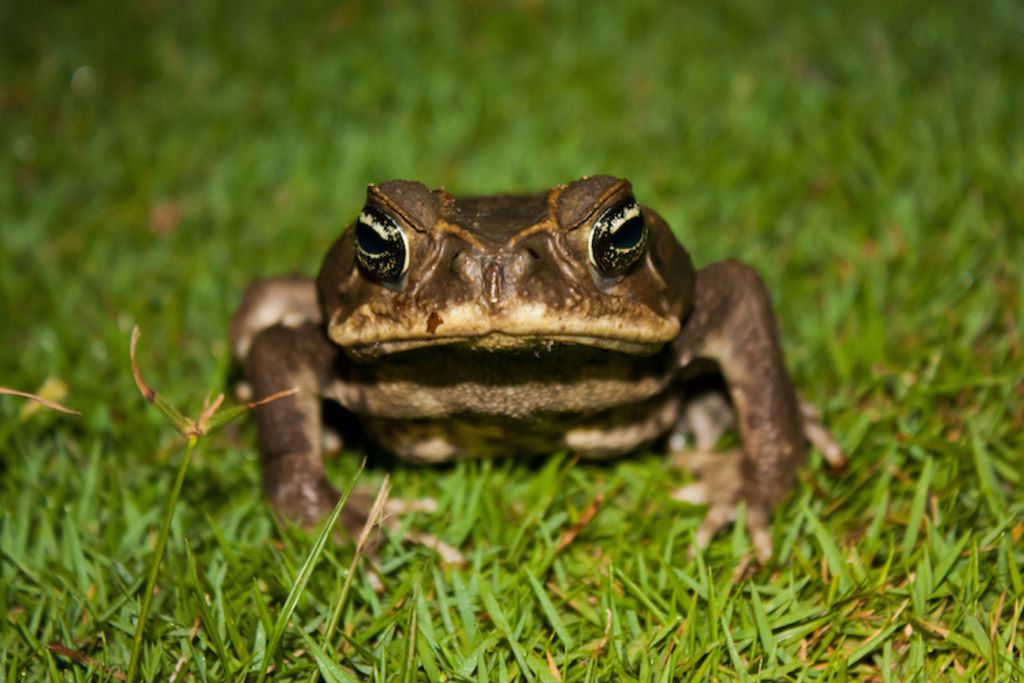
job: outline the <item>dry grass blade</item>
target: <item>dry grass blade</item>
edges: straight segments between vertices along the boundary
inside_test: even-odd
[[[250,409],[262,406],[292,395],[298,393],[298,388],[290,388],[292,389],[283,390],[269,395],[263,398],[253,401],[248,402],[244,404],[245,408]]]
[[[208,429],[209,422],[218,411],[224,400],[224,394],[220,393],[211,401],[208,395],[204,400],[204,404],[199,417],[194,424],[193,431],[198,436],[204,435]]]
[[[556,547],[556,552],[560,553],[569,545],[570,545],[581,531],[593,520],[600,508],[605,497],[604,491],[599,491],[589,505],[584,510],[573,526],[562,534]]]
[[[545,649],[544,653],[545,655],[548,671],[556,681],[563,681],[561,673],[554,659],[549,650]]]
[[[597,659],[601,656],[608,644],[610,632],[612,624],[612,613],[610,608],[605,608],[606,617],[603,635],[590,659],[593,660]]]
[[[436,536],[425,532],[410,531],[405,534],[406,541],[417,543],[437,553],[444,563],[454,566],[461,567],[465,567],[468,563],[464,555],[458,549],[442,540]]]
[[[82,414],[79,411],[72,409],[50,400],[34,394],[4,387],[0,387],[0,394],[16,396],[32,400],[52,410],[63,413],[78,416]]]
[[[136,360],[136,355],[138,340],[141,334],[140,329],[136,326],[133,327],[130,342],[130,365],[132,374],[137,387],[147,402],[152,403],[156,400],[156,391],[147,385],[143,379]]]
[[[47,649],[56,654],[67,658],[91,668],[99,670],[119,680],[126,680],[125,674],[111,667],[107,666],[95,658],[80,651],[73,650],[58,642],[54,641],[47,644]]]
[[[373,529],[379,525],[390,491],[391,486],[389,476],[385,478],[372,505],[366,521],[357,540],[356,547],[356,556],[353,560],[358,559]]]
[[[183,670],[188,658],[186,654],[182,653],[178,658],[173,669],[172,673],[168,679],[168,683],[175,683]],[[187,641],[190,645],[194,640],[201,624],[201,618],[197,616],[194,620],[193,625],[188,637]]]

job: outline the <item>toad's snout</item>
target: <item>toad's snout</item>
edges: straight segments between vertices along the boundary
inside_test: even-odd
[[[474,253],[470,251],[460,251],[453,260],[452,268],[456,276],[491,309],[499,308],[505,302],[516,297],[524,289],[523,285],[536,273],[539,257],[531,248],[513,248],[489,253]]]

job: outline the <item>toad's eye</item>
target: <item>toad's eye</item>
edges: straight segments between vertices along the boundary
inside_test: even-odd
[[[390,281],[395,280],[402,276],[408,268],[409,262],[408,242],[403,230],[390,215],[368,204],[362,210],[355,224],[354,235],[357,258],[361,266],[370,274],[382,280]]]
[[[589,257],[591,262],[602,274],[610,276],[623,273],[638,261],[643,254],[647,238],[647,230],[641,210],[634,199],[630,198],[606,210],[593,224],[589,244]]]

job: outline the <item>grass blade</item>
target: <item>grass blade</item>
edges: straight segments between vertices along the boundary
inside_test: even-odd
[[[933,471],[933,458],[926,458],[914,494],[906,526],[906,531],[901,546],[901,558],[905,561],[911,554],[916,544],[924,514]]]
[[[554,605],[537,579],[528,571],[524,572],[530,584],[545,616],[555,632],[566,648],[570,650],[574,648],[574,642],[559,615]]]
[[[301,635],[306,647],[312,654],[317,665],[319,673],[327,683],[358,683],[358,679],[354,677],[332,659],[310,636],[303,632]]]

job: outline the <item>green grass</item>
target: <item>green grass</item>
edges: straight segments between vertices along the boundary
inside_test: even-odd
[[[245,418],[199,442],[178,504],[140,654],[143,679],[255,680],[270,640],[279,637],[273,680],[395,680],[964,680],[1024,679],[1022,472],[1024,468],[1024,341],[1024,10],[1018,2],[946,3],[705,3],[436,3],[422,9],[405,3],[284,4],[275,12],[240,3],[4,3],[0,8],[0,386],[34,391],[50,378],[62,381],[80,419],[43,411],[24,417],[22,400],[0,396],[0,680],[111,680],[111,675],[48,647],[51,642],[125,672],[158,530],[184,444],[136,391],[128,367],[129,331],[137,323],[144,333],[139,355],[148,380],[172,403],[195,413],[207,391],[228,388],[227,321],[247,280],[270,273],[314,272],[328,244],[359,207],[366,182],[407,176],[463,193],[537,189],[597,171],[628,176],[642,201],[664,214],[700,264],[735,255],[757,265],[774,292],[792,373],[853,457],[846,472],[834,477],[815,456],[774,519],[775,559],[758,569],[742,528],[724,534],[692,560],[688,548],[703,511],[671,501],[669,491],[688,480],[655,453],[606,465],[575,463],[562,453],[536,462],[496,461],[444,467],[372,466],[359,481],[372,490],[390,473],[395,497],[435,496],[440,510],[407,522],[462,549],[468,568],[448,568],[424,548],[386,542],[373,564],[359,563],[332,643],[321,638],[353,558],[353,546],[329,543],[311,559],[316,537],[278,530],[260,494],[253,423]],[[558,541],[603,494],[597,516],[562,550]],[[360,456],[350,452],[331,466],[338,483],[356,474]],[[288,598],[307,559],[316,560],[294,605]]]

